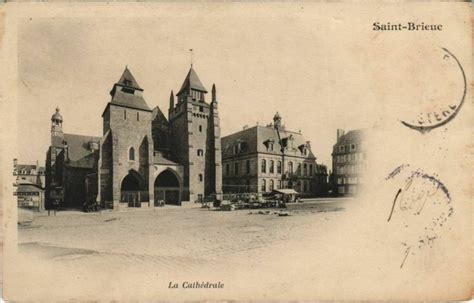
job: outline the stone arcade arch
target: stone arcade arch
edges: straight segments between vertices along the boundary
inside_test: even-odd
[[[154,193],[155,205],[162,201],[166,204],[177,205],[181,205],[181,195],[182,191],[180,179],[177,174],[177,173],[170,169],[166,169],[157,176],[154,183]]]
[[[124,177],[121,183],[121,196],[120,203],[128,203],[128,207],[140,207],[142,202],[147,201],[148,197],[148,193],[146,189],[145,182],[142,176],[137,172],[131,169],[128,174]]]

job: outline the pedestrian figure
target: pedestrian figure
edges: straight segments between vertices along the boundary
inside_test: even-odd
[[[48,210],[48,216],[50,216],[50,214],[51,208],[53,211],[55,216],[56,216],[56,212],[59,205],[59,200],[57,199],[53,199],[51,206]]]

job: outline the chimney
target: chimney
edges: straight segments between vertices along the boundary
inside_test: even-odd
[[[14,158],[13,161],[13,165],[15,169],[17,166],[17,162],[18,162],[17,158]]]
[[[345,131],[341,129],[337,129],[337,140],[341,139],[339,138],[342,137],[345,133]]]

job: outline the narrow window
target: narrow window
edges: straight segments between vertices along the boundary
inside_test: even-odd
[[[230,166],[227,162],[226,167],[226,175],[229,175],[230,173]]]
[[[274,161],[272,160],[271,159],[270,164],[269,171],[270,173],[274,173]]]
[[[126,119],[127,118],[126,113],[126,109],[124,109],[124,119]]]
[[[130,161],[134,161],[135,159],[135,154],[134,149],[132,146],[129,150],[129,159]]]
[[[238,164],[240,163],[236,162],[234,164],[234,174],[237,175],[239,174],[239,166]]]
[[[203,156],[203,150],[202,149],[198,149],[197,151],[197,155],[199,156]]]
[[[277,173],[281,174],[282,170],[282,163],[283,162],[279,161],[277,163]]]
[[[264,178],[262,181],[261,190],[262,192],[266,192],[266,181]]]
[[[204,107],[203,106],[199,106],[199,110],[200,112],[204,112]]]
[[[202,182],[203,180],[203,175],[201,174],[199,174],[199,182]]]
[[[137,112],[137,121],[139,121],[139,112]]]
[[[266,173],[266,161],[264,158],[261,163],[261,171],[262,173]]]
[[[250,172],[250,161],[248,160],[246,160],[246,173],[249,174]]]
[[[270,186],[269,191],[273,191],[274,189],[274,180],[270,180]]]
[[[293,162],[289,162],[288,165],[288,171],[291,175],[293,172]]]
[[[199,132],[202,132],[202,127],[203,126],[199,125]]]

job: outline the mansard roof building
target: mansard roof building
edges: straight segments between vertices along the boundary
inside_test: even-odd
[[[325,166],[316,163],[316,158],[311,147],[310,141],[305,140],[301,132],[288,131],[282,123],[280,114],[276,113],[273,119],[273,123],[266,126],[257,125],[240,131],[222,138],[223,156],[223,171],[224,193],[240,192],[269,193],[275,189],[292,188],[304,195],[310,196],[325,195],[326,187],[327,171]]]

